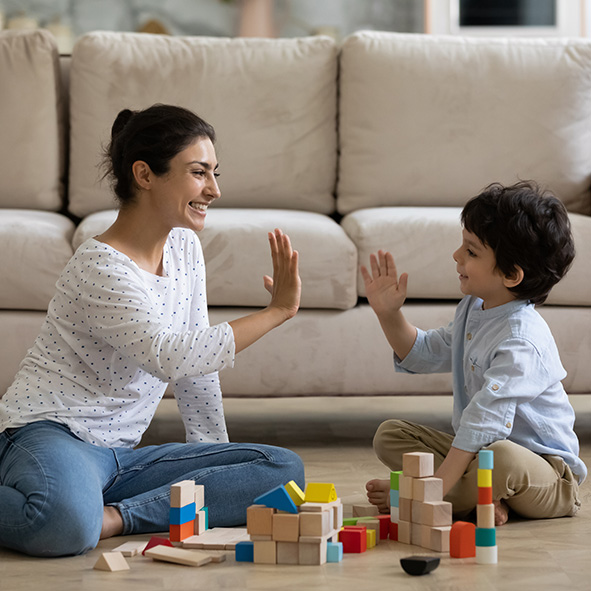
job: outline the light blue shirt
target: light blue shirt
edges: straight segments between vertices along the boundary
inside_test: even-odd
[[[424,331],[419,329],[413,348],[402,361],[395,356],[396,371],[407,373],[427,373],[452,372],[454,405],[452,425],[455,433],[453,447],[473,453],[497,440],[508,439],[538,454],[561,456],[582,483],[588,470],[579,457],[579,442],[573,430],[575,415],[561,381],[566,376],[554,339],[548,326],[532,304],[519,300],[487,310],[482,310],[482,300],[468,295],[458,305],[453,323],[440,329]]]

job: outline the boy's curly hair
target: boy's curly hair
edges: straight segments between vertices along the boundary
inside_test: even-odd
[[[545,301],[552,287],[566,274],[575,256],[575,250],[569,218],[562,202],[550,192],[543,190],[534,181],[523,181],[507,187],[497,183],[491,184],[465,205],[460,218],[465,229],[474,234],[494,251],[497,267],[504,275],[511,275],[519,266],[523,271],[524,277],[520,284],[510,289],[517,298],[541,305]]]

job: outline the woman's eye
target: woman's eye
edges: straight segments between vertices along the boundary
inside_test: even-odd
[[[214,177],[217,178],[221,177],[220,176],[220,173],[216,173],[218,172],[214,173]]]

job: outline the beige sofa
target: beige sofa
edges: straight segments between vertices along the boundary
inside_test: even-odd
[[[400,270],[410,272],[408,318],[425,329],[448,323],[460,296],[452,253],[460,238],[459,212],[463,203],[488,183],[533,178],[557,192],[570,210],[578,253],[573,268],[541,310],[555,334],[568,375],[564,384],[570,393],[591,392],[591,43],[581,40],[497,40],[358,32],[339,46],[327,38],[266,40],[247,39],[180,38],[118,33],[92,33],[78,40],[71,59],[59,57],[49,33],[0,33],[0,272],[0,394],[6,389],[39,328],[60,271],[81,241],[103,230],[115,218],[114,202],[97,166],[115,114],[124,107],[138,109],[159,102],[178,103],[196,111],[216,127],[223,197],[208,214],[207,226],[200,236],[206,255],[211,323],[230,319],[267,302],[261,276],[271,270],[265,231],[281,226],[301,253],[302,309],[295,318],[238,356],[234,368],[220,374],[225,396],[355,395],[451,392],[449,375],[410,376],[394,373],[391,352],[366,301],[358,268],[378,247],[393,251]]]

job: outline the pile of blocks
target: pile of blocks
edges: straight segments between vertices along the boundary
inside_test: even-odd
[[[493,450],[480,450],[478,458],[479,462],[478,475],[478,490],[477,523],[475,533],[475,544],[476,562],[480,564],[496,564],[498,559],[496,540],[495,517],[495,510],[493,502],[492,489],[492,472],[494,463]]]
[[[198,485],[192,480],[185,480],[172,485],[170,492],[169,538],[171,542],[181,542],[187,538],[194,535],[199,535],[208,529],[208,511],[204,504],[204,485]]]
[[[247,529],[251,540],[238,542],[235,548],[236,561],[264,564],[319,565],[329,562],[341,562],[343,554],[343,544],[338,541],[339,531],[343,522],[343,507],[332,483],[308,483],[305,493],[292,481],[287,484],[278,486],[257,498],[247,510]]]

